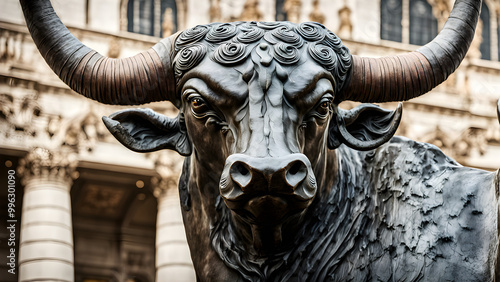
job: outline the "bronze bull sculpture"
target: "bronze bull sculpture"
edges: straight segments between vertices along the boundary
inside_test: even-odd
[[[147,109],[125,110],[103,119],[111,133],[128,148],[142,153],[171,148],[186,157],[179,186],[186,232],[198,278],[204,281],[361,281],[371,280],[394,281],[430,281],[441,280],[486,281],[499,279],[498,260],[499,174],[463,167],[444,155],[437,147],[393,136],[401,118],[401,105],[394,111],[387,111],[370,104],[364,104],[350,111],[341,110],[337,105],[344,100],[367,102],[404,101],[426,93],[442,82],[459,66],[473,37],[481,4],[481,0],[458,0],[444,28],[433,41],[413,53],[376,59],[353,56],[336,35],[318,23],[246,22],[200,25],[162,40],[151,49],[130,58],[107,59],[74,38],[57,17],[48,1],[21,0],[28,27],[42,55],[57,75],[75,91],[89,98],[106,104],[137,105],[155,101],[171,101],[179,110],[178,118],[171,119]]]

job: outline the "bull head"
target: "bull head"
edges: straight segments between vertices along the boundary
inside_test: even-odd
[[[338,37],[319,24],[313,23],[294,24],[285,22],[268,23],[244,22],[198,26],[162,40],[151,49],[130,58],[120,59],[105,58],[73,37],[57,17],[48,1],[21,0],[28,27],[39,50],[56,74],[75,91],[89,98],[106,104],[135,105],[156,101],[170,101],[180,110],[179,117],[171,119],[145,109],[121,111],[103,120],[114,136],[128,148],[142,153],[166,148],[175,150],[188,158],[184,172],[189,192],[183,196],[186,210],[190,210],[189,201],[198,203],[197,214],[205,221],[215,218],[222,208],[242,237],[258,253],[271,252],[290,242],[315,199],[332,186],[336,158],[333,150],[343,144],[358,150],[370,150],[388,141],[397,129],[401,116],[401,104],[394,113],[366,103],[351,111],[341,110],[337,104],[346,100],[370,103],[407,100],[424,94],[445,80],[457,68],[464,57],[472,40],[481,4],[481,0],[457,0],[449,19],[441,32],[432,42],[412,53],[376,59],[352,56]],[[216,187],[212,187],[210,175],[217,175]],[[185,220],[196,220],[195,216],[185,212]]]

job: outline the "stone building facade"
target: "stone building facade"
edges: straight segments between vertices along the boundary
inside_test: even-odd
[[[18,0],[3,0],[0,15],[0,177],[0,281],[24,281],[45,280],[94,282],[115,281],[194,281],[195,277],[185,237],[178,199],[177,184],[182,158],[169,151],[144,154],[131,152],[118,143],[106,130],[100,119],[123,108],[103,105],[76,95],[52,73],[40,56],[26,29]],[[318,21],[340,35],[353,54],[375,57],[412,51],[436,35],[451,10],[453,0],[234,0],[53,0],[53,4],[62,20],[83,43],[110,57],[128,57],[152,46],[160,37],[200,24],[216,21],[261,20]],[[496,102],[500,96],[500,0],[485,0],[477,33],[471,50],[459,69],[443,84],[427,95],[404,103],[404,116],[398,134],[436,145],[464,165],[490,170],[500,168],[500,128],[496,114]],[[145,105],[163,114],[175,116],[177,111],[169,102]],[[15,275],[8,272],[11,246],[9,224],[14,224]],[[9,211],[9,190],[15,186],[15,206]],[[9,185],[7,179],[11,170],[16,170],[14,185]],[[355,103],[344,103],[343,108],[353,107]],[[396,104],[385,104],[385,108],[395,108]]]

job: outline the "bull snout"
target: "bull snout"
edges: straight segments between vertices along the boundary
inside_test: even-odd
[[[282,199],[303,202],[311,200],[315,194],[317,189],[316,180],[310,162],[306,156],[302,154],[293,154],[282,157],[274,158],[270,157],[264,158],[257,158],[242,154],[234,154],[227,158],[224,170],[221,178],[220,189],[221,194],[230,208],[233,203],[246,202],[259,197],[276,197]]]

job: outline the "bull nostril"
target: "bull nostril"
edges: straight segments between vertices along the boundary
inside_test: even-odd
[[[305,164],[301,161],[296,161],[292,163],[291,164],[287,170],[285,176],[287,181],[289,185],[295,188],[299,184],[306,178],[307,174],[307,168]]]
[[[303,165],[302,162],[297,161],[295,162],[294,162],[290,169],[287,171],[291,174],[294,175],[298,173]]]
[[[245,188],[250,182],[252,177],[249,168],[244,163],[240,162],[236,162],[231,166],[230,173],[232,180],[238,184],[241,188]]]
[[[249,174],[250,173],[248,169],[242,164],[240,163],[236,163],[234,166],[235,170],[241,174],[241,175],[245,176]]]

